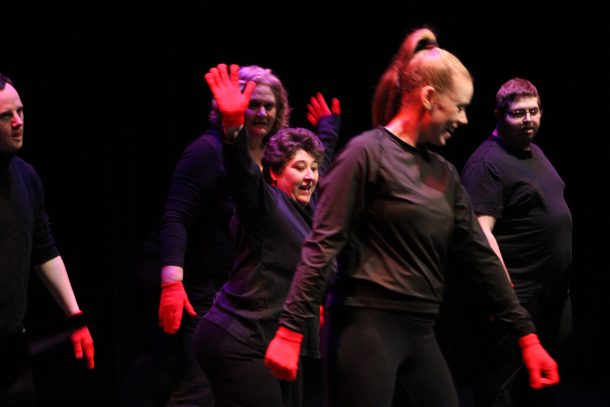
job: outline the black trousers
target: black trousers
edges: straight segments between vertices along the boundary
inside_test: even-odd
[[[221,407],[300,407],[302,400],[302,369],[300,368],[295,382],[288,382],[275,379],[264,365],[264,353],[243,344],[221,327],[204,319],[199,325],[193,337],[193,347],[196,356],[207,376],[213,390],[216,406]]]
[[[192,303],[197,315],[193,318],[184,311],[180,329],[175,335],[170,335],[170,344],[176,365],[176,369],[174,377],[170,397],[166,407],[211,407],[215,405],[214,400],[213,393],[207,378],[196,358],[192,347],[193,336],[198,324],[202,319],[209,307]]]
[[[529,406],[548,407],[556,405],[557,387],[540,390],[530,389],[527,369],[523,365],[520,349],[515,338],[502,322],[481,318],[479,324],[475,328],[475,347],[474,353],[476,367],[473,379],[474,400],[477,407],[525,407]],[[537,328],[537,333],[543,346],[556,361],[558,360],[557,347],[560,340],[560,329],[563,319],[572,317],[569,309],[567,282],[548,286],[531,296],[520,299],[522,305],[530,314]]]
[[[35,407],[35,396],[32,375],[31,358],[28,346],[28,342],[25,334],[21,333],[15,333],[0,338],[0,406],[5,407]]]
[[[405,403],[420,407],[458,407],[458,398],[450,372],[436,340],[433,328],[435,318],[382,310],[353,307],[332,307],[327,309],[325,326],[323,332],[323,361],[325,372],[325,405],[335,407],[341,406],[358,407],[391,407],[395,401],[395,393],[401,393]]]

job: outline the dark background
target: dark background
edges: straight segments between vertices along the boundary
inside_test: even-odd
[[[587,385],[608,381],[610,354],[603,331],[607,327],[610,304],[607,293],[610,278],[606,266],[605,185],[601,172],[605,149],[603,140],[607,118],[596,112],[604,78],[594,73],[604,55],[598,46],[601,30],[593,21],[596,11],[589,9],[533,13],[522,4],[501,5],[504,9],[481,18],[455,13],[415,13],[407,7],[351,9],[349,13],[330,13],[324,8],[315,11],[313,4],[293,6],[300,9],[277,19],[260,3],[248,11],[235,6],[234,10],[145,10],[127,15],[120,9],[53,9],[53,17],[34,24],[21,20],[16,30],[5,30],[0,62],[0,71],[13,79],[26,107],[25,146],[20,155],[36,167],[46,187],[47,207],[56,239],[67,266],[81,307],[88,316],[96,350],[96,369],[89,373],[72,360],[68,345],[48,349],[36,357],[36,375],[40,405],[58,406],[75,405],[101,406],[118,405],[127,367],[144,351],[146,340],[138,320],[144,318],[132,269],[138,247],[158,220],[175,162],[181,150],[206,127],[210,94],[202,78],[205,71],[218,63],[255,64],[272,68],[287,87],[294,111],[292,125],[306,126],[305,109],[308,98],[318,90],[341,99],[343,112],[342,142],[370,127],[370,101],[375,84],[407,32],[426,23],[437,31],[440,45],[457,55],[473,73],[476,93],[468,112],[470,126],[460,129],[443,152],[459,169],[476,146],[492,131],[494,94],[502,83],[517,75],[533,81],[541,94],[544,116],[537,140],[567,184],[567,199],[574,218],[574,275],[572,290],[575,316],[574,341],[566,363],[565,381]],[[33,277],[27,326],[36,338],[47,338],[63,317],[37,279]],[[76,14],[79,18],[63,18],[64,13]],[[36,10],[42,16],[51,10]]]

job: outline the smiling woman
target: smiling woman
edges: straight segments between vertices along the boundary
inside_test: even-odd
[[[159,323],[165,332],[175,336],[171,343],[178,363],[172,387],[169,406],[180,405],[187,402],[193,405],[212,404],[212,394],[204,374],[201,370],[192,351],[191,340],[195,328],[212,303],[216,292],[226,280],[233,264],[233,253],[234,245],[229,226],[234,210],[234,200],[228,187],[222,156],[222,136],[223,126],[232,124],[219,110],[217,104],[213,100],[209,118],[213,127],[196,139],[185,149],[176,167],[167,199],[160,232],[160,242],[162,293],[159,305]],[[248,152],[259,166],[265,142],[273,134],[287,125],[291,111],[287,98],[287,92],[277,76],[270,69],[253,65],[240,68],[237,76],[239,86],[243,87],[250,81],[257,85],[244,114],[246,131],[250,134],[247,146]]]
[[[283,128],[272,136],[267,143],[262,157],[263,173],[247,149],[252,125],[248,123],[249,111],[268,112],[261,100],[253,102],[249,95],[255,96],[259,87],[253,88],[253,83],[246,84],[242,92],[236,77],[237,67],[233,65],[229,73],[225,64],[211,69],[206,78],[224,118],[230,117],[231,127],[225,126],[223,156],[229,182],[235,192],[236,212],[234,227],[237,239],[235,264],[228,281],[220,290],[211,309],[197,328],[193,343],[199,361],[210,381],[218,405],[269,406],[300,406],[302,397],[301,375],[296,383],[281,382],[269,374],[264,365],[264,352],[275,331],[284,299],[287,295],[303,242],[310,231],[315,200],[313,196],[319,175],[328,164],[337,142],[339,105],[335,100],[330,110],[321,94],[311,99],[309,113],[317,124],[319,138],[309,130],[298,128]],[[302,356],[319,358],[319,314],[307,325]]]
[[[497,257],[489,247],[473,212],[456,170],[448,161],[428,149],[428,144],[443,145],[454,129],[467,123],[465,110],[473,95],[472,77],[458,58],[437,45],[435,36],[429,29],[418,29],[406,37],[396,57],[379,82],[373,105],[374,120],[379,126],[350,140],[338,156],[325,178],[313,229],[305,243],[279,323],[279,328],[266,353],[266,363],[276,378],[294,380],[303,337],[315,314],[317,303],[328,287],[332,277],[327,268],[348,243],[354,254],[333,278],[324,332],[327,401],[328,405],[391,406],[398,382],[407,391],[412,403],[421,406],[458,406],[458,399],[451,375],[434,335],[433,327],[443,299],[446,277],[445,263],[449,252],[454,250],[476,281],[485,282],[486,294],[493,300],[495,315],[508,324],[519,337],[533,386],[541,387],[558,383],[557,365],[540,346],[526,312],[519,304]]]
[[[309,203],[318,181],[319,175],[319,163],[323,156],[324,148],[318,138],[308,130],[300,128],[288,128],[282,130],[270,139],[265,149],[262,161],[266,178],[275,186],[284,192],[287,196],[304,205]]]

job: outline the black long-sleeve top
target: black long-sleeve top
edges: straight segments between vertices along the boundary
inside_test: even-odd
[[[233,265],[234,253],[234,243],[229,226],[235,204],[229,190],[222,154],[221,129],[210,129],[190,144],[182,154],[174,173],[164,212],[160,230],[160,252],[162,265],[174,265],[183,267],[184,273],[183,282],[191,300],[206,306],[210,306],[217,291],[228,276]]]
[[[306,240],[292,285],[280,319],[280,324],[301,333],[314,315],[318,299],[327,286],[328,278],[327,266],[348,241],[353,255],[347,265],[340,269],[332,290],[333,304],[374,308],[408,313],[436,315],[440,309],[445,283],[445,262],[450,250],[455,250],[464,263],[464,268],[489,296],[495,306],[489,311],[510,324],[518,334],[522,335],[535,331],[526,311],[521,308],[497,257],[490,248],[471,208],[468,197],[453,166],[439,155],[424,148],[415,148],[403,142],[383,128],[377,128],[352,139],[335,160],[320,186],[320,197],[311,235]]]
[[[263,353],[276,330],[279,316],[291,282],[303,242],[311,230],[311,216],[315,203],[305,206],[288,197],[284,192],[268,184],[258,167],[249,156],[245,132],[241,132],[234,143],[225,145],[225,165],[236,197],[237,231],[237,244],[235,265],[229,279],[219,292],[210,311],[204,317],[231,333],[235,338]],[[322,173],[335,149],[338,137],[338,116],[332,116],[321,120],[318,126],[318,134],[325,147],[325,157],[319,168]],[[319,321],[316,316],[304,328],[303,355],[318,357],[319,353]]]
[[[31,266],[41,264],[58,256],[59,254],[50,230],[48,219],[44,207],[44,192],[42,184],[33,167],[23,160],[10,154],[0,153],[0,337],[18,332],[22,329],[27,303],[28,282]]]

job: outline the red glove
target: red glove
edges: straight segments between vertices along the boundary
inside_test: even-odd
[[[320,305],[320,312],[319,323],[321,329],[323,327],[325,322],[324,307],[323,305]]]
[[[183,308],[191,316],[195,316],[196,313],[189,301],[182,282],[177,281],[173,282],[166,282],[161,284],[162,289],[161,294],[159,310],[159,324],[165,333],[175,334],[180,327],[183,312]]]
[[[533,333],[519,338],[518,342],[521,348],[522,356],[526,367],[529,373],[530,386],[535,389],[540,389],[558,384],[560,380],[557,363],[552,359],[541,345],[537,335]]]
[[[248,81],[242,94],[239,84],[239,65],[230,65],[230,72],[227,72],[227,64],[220,64],[215,68],[211,68],[209,72],[204,76],[206,80],[217,104],[222,117],[222,122],[224,127],[241,127],[244,123],[244,115],[248,107],[252,93],[256,85],[254,81]]]
[[[312,125],[312,126],[316,127],[320,119],[332,115],[330,114],[341,115],[341,110],[339,101],[336,97],[332,99],[332,104],[330,110],[322,94],[318,92],[315,97],[311,97],[308,107],[307,119]]]
[[[277,331],[275,336],[268,346],[265,357],[265,366],[270,369],[273,376],[281,380],[294,381],[297,376],[301,344],[303,338],[303,334],[298,333],[284,327],[280,326]]]
[[[76,359],[83,359],[83,354],[86,359],[88,369],[94,369],[94,349],[93,340],[89,331],[85,325],[73,331],[71,335],[71,340],[73,344],[74,352]],[[74,314],[68,316],[71,317],[82,315],[82,310]]]

